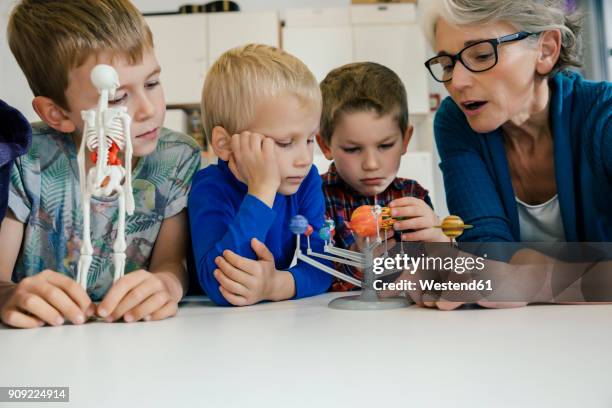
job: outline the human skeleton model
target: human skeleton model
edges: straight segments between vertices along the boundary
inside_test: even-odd
[[[91,71],[91,80],[100,93],[97,108],[80,112],[84,123],[83,135],[78,155],[79,174],[83,217],[83,238],[78,266],[77,280],[86,290],[89,270],[92,261],[93,251],[90,227],[91,223],[90,202],[92,196],[103,197],[118,195],[118,223],[116,239],[113,246],[114,283],[124,275],[126,242],[125,235],[125,225],[126,213],[132,216],[134,209],[134,202],[131,183],[132,149],[130,130],[131,119],[126,107],[108,108],[108,101],[113,98],[119,85],[118,76],[113,67],[106,65],[98,65]],[[86,175],[85,147],[89,152],[94,165]],[[124,151],[125,169],[117,156],[120,151]]]
[[[331,255],[316,253],[310,248],[310,235],[314,232],[305,217],[299,215],[292,218],[289,228],[296,236],[296,258],[336,277],[352,284],[362,289],[360,294],[356,296],[339,297],[330,302],[329,307],[340,309],[386,309],[403,307],[409,304],[405,297],[394,297],[380,298],[374,287],[375,276],[373,269],[374,249],[383,242],[380,230],[384,231],[384,256],[388,257],[386,231],[392,228],[394,223],[404,218],[393,218],[388,207],[364,205],[356,209],[351,216],[351,220],[348,226],[358,235],[365,238],[365,246],[362,253],[334,247],[332,239],[334,226],[332,220],[326,220],[325,224],[319,231],[319,236],[325,241],[324,252]],[[471,228],[470,224],[466,226],[458,216],[449,216],[437,227],[442,229],[443,233],[451,239],[458,237],[467,228]],[[357,267],[363,269],[363,282],[323,264],[314,259],[315,257]],[[300,246],[300,238],[302,234],[306,236],[308,244],[306,253],[302,252]],[[376,276],[380,278],[398,272],[393,270]],[[403,255],[403,244],[400,251]]]

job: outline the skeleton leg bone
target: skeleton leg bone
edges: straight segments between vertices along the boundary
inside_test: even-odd
[[[118,219],[117,234],[113,248],[114,272],[114,278],[113,283],[114,283],[124,276],[125,263],[126,257],[125,252],[126,248],[125,229],[126,208],[125,203],[126,186],[125,184],[117,189],[118,197]]]
[[[91,195],[87,192],[82,196],[83,201],[82,205],[83,209],[83,236],[81,246],[80,256],[78,265],[77,280],[86,291],[87,287],[88,276],[91,263],[92,263],[93,249],[91,241],[90,222],[90,205]]]

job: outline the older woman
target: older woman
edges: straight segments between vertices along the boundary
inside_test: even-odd
[[[450,95],[442,104],[435,118],[434,130],[443,172],[449,210],[474,226],[461,237],[467,241],[612,241],[612,82],[589,82],[566,68],[580,65],[580,17],[565,8],[560,0],[430,0],[424,16],[427,35],[437,55],[425,63],[436,81],[443,82]]]

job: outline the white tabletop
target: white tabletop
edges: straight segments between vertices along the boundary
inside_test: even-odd
[[[536,306],[507,310],[462,310],[447,312],[412,307],[383,311],[344,311],[327,308],[327,302],[339,294],[327,294],[313,298],[237,308],[212,307],[209,303],[189,304],[181,308],[177,317],[159,322],[124,324],[89,323],[82,326],[47,327],[33,330],[0,329],[0,386],[70,386],[70,404],[55,403],[50,406],[95,407],[99,406],[182,407],[497,407],[505,406],[612,407],[612,306]],[[36,406],[50,407],[45,403]]]

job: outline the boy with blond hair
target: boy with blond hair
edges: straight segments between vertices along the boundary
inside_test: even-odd
[[[404,231],[400,239],[408,241],[449,241],[435,225],[440,225],[427,191],[415,181],[397,177],[401,158],[405,153],[413,131],[409,123],[406,91],[399,77],[390,69],[377,63],[364,62],[344,65],[331,71],[321,83],[323,102],[320,130],[316,140],[326,158],[333,161],[327,173],[322,175],[327,217],[331,218],[336,223],[335,242],[340,248],[361,250],[362,242],[354,236],[344,221],[349,221],[354,210],[362,205],[390,206],[392,217],[404,217],[408,218],[394,224],[395,231]],[[331,290],[340,291],[355,289],[352,284],[336,279]],[[357,269],[336,265],[342,271],[361,280],[361,273]]]
[[[67,319],[74,324],[82,323],[95,314],[109,322],[122,319],[126,322],[161,319],[174,315],[186,287],[187,275],[183,265],[187,247],[187,221],[185,209],[190,180],[199,167],[199,149],[192,139],[162,127],[165,113],[165,102],[159,78],[160,69],[154,53],[152,35],[141,14],[128,0],[23,0],[13,9],[8,26],[9,44],[34,94],[33,106],[43,122],[33,124],[33,142],[28,154],[17,160],[12,171],[9,201],[9,212],[0,229],[0,317],[5,324],[18,327],[37,327],[45,324],[62,325]],[[118,211],[117,197],[92,199],[91,220],[94,255],[90,270],[87,291],[75,282],[82,238],[82,210],[78,175],[77,152],[82,139],[83,123],[80,112],[96,106],[99,95],[90,78],[91,69],[101,63],[112,65],[118,73],[120,86],[109,106],[125,106],[132,120],[134,214],[126,219],[126,275],[113,284],[112,246],[116,233]],[[88,157],[86,165],[90,169],[94,165]]]
[[[314,139],[318,130],[321,107],[321,95],[316,79],[304,64],[290,54],[270,46],[252,44],[228,50],[210,68],[203,88],[202,109],[205,134],[219,160],[219,164],[207,167],[196,174],[189,197],[189,214],[196,267],[201,286],[215,304],[243,306],[266,300],[275,301],[310,296],[325,292],[331,283],[331,276],[300,261],[290,267],[295,250],[295,237],[289,229],[290,220],[298,214],[305,216],[316,232],[323,225],[324,205],[320,177],[312,164]],[[314,233],[310,238],[312,250],[322,251],[323,241]]]

